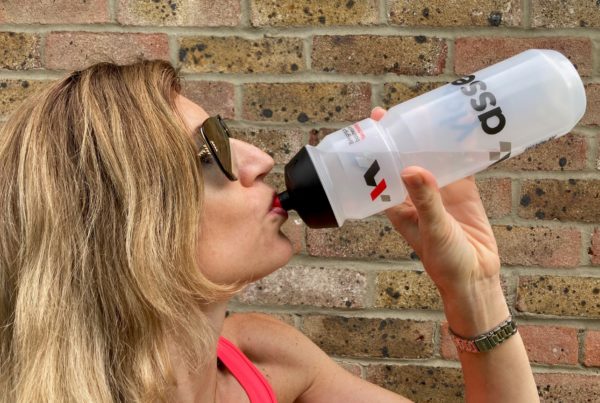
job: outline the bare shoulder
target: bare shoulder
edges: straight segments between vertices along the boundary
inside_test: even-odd
[[[300,365],[304,360],[298,363],[298,359],[304,357],[306,353],[322,351],[316,345],[296,328],[272,316],[259,313],[239,313],[231,315],[226,319],[223,333],[225,337],[229,338],[246,354],[254,361],[264,363],[276,363],[280,365]]]
[[[223,336],[231,340],[258,367],[268,380],[275,391],[280,402],[295,401],[310,387],[316,375],[326,361],[330,361],[329,357],[321,350],[307,337],[294,327],[268,315],[257,313],[232,314],[226,319],[223,331]]]
[[[256,313],[232,314],[225,322],[223,335],[236,344],[263,373],[272,385],[279,402],[314,403],[330,403],[341,402],[345,403],[372,402],[387,403],[408,402],[401,397],[351,374],[342,368],[306,336],[296,328],[268,315]]]

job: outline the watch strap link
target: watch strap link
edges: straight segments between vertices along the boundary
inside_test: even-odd
[[[457,335],[450,329],[449,330],[453,340],[457,348],[460,352],[467,352],[476,353],[489,351],[509,338],[517,332],[517,326],[510,315],[506,320],[490,331],[472,338],[463,338]]]

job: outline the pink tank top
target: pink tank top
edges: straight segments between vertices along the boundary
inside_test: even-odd
[[[220,337],[218,341],[217,354],[218,358],[237,380],[246,392],[251,403],[277,403],[276,397],[269,383],[261,373],[239,349],[227,339]]]

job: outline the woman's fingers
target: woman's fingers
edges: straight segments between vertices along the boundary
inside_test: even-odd
[[[441,229],[445,227],[447,219],[446,213],[440,192],[437,186],[435,179],[432,174],[420,167],[412,166],[402,170],[401,176],[412,202],[416,208],[420,224],[425,228],[434,229]]]
[[[385,115],[386,111],[384,108],[379,107],[375,107],[372,111],[371,114],[371,118],[377,121],[379,120]]]

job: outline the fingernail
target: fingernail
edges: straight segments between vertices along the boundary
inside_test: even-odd
[[[417,187],[422,185],[423,184],[423,180],[421,176],[421,175],[414,173],[416,174],[411,174],[401,175],[402,178],[406,185],[410,186],[411,187]]]

